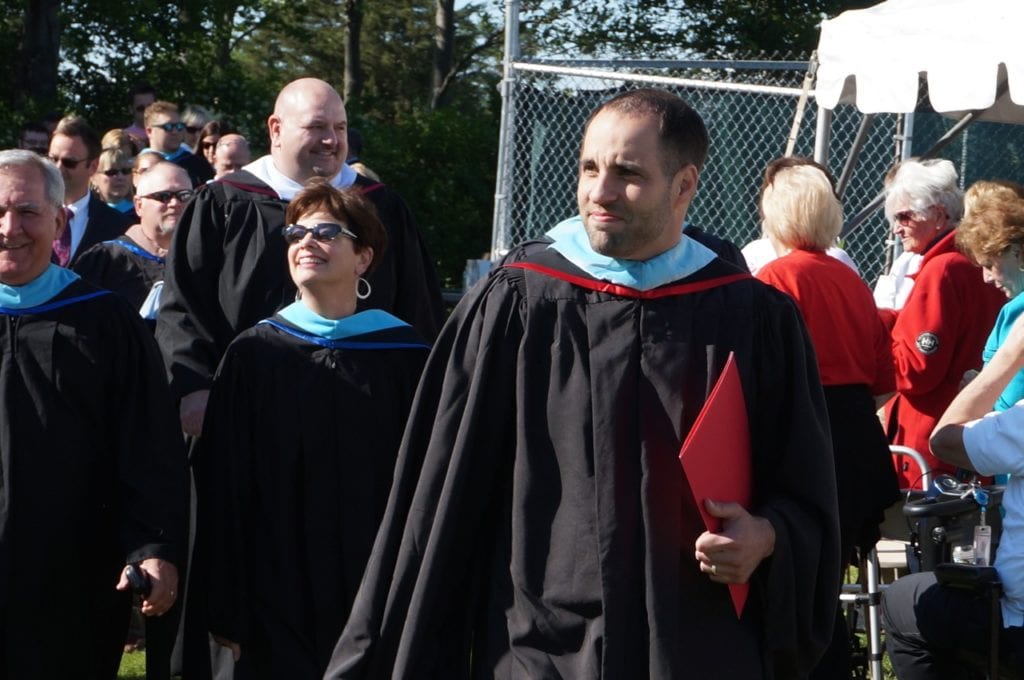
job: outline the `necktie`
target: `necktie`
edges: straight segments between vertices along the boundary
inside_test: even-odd
[[[52,260],[61,267],[66,267],[70,259],[71,251],[71,223],[74,217],[74,213],[71,208],[65,207],[65,216],[66,218],[65,227],[59,239],[53,241],[53,255]]]

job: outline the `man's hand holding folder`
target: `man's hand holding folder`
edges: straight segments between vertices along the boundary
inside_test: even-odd
[[[752,499],[750,434],[743,391],[734,355],[730,354],[723,371],[685,441],[679,455],[684,470],[707,530],[698,537],[695,546],[695,556],[702,570],[714,581],[728,585],[737,616],[741,616],[749,590],[749,578],[760,562],[774,551],[775,532],[770,522],[747,511]]]

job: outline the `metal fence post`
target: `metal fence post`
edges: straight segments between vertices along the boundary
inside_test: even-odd
[[[505,253],[511,246],[508,226],[510,217],[512,184],[511,177],[511,139],[515,131],[515,70],[513,64],[520,58],[519,26],[520,0],[505,0],[505,30],[503,72],[503,78],[501,82],[502,108],[499,137],[496,186],[492,235],[491,258],[496,259]]]

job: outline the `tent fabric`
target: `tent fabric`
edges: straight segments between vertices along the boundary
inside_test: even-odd
[[[855,104],[864,113],[902,113],[914,111],[917,105],[919,74],[926,74],[932,107],[943,114],[992,108],[980,119],[1024,123],[1024,52],[1020,48],[1021,31],[1024,26],[1024,3],[1019,0],[890,0],[866,9],[848,11],[822,23],[819,45],[816,97],[822,108],[833,109],[840,103]],[[1002,80],[1008,81],[1009,94],[996,104],[997,87]]]

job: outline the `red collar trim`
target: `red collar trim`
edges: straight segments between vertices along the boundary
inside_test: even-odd
[[[748,273],[738,273],[690,283],[672,285],[644,291],[628,287],[574,275],[549,267],[527,262],[518,262],[504,265],[506,267],[524,269],[564,281],[581,288],[623,297],[648,300],[703,291],[741,280],[754,278]]]
[[[223,178],[218,180],[224,184],[252,193],[268,196],[274,198],[280,199],[278,193],[268,186],[264,184],[257,185],[229,179]]]

